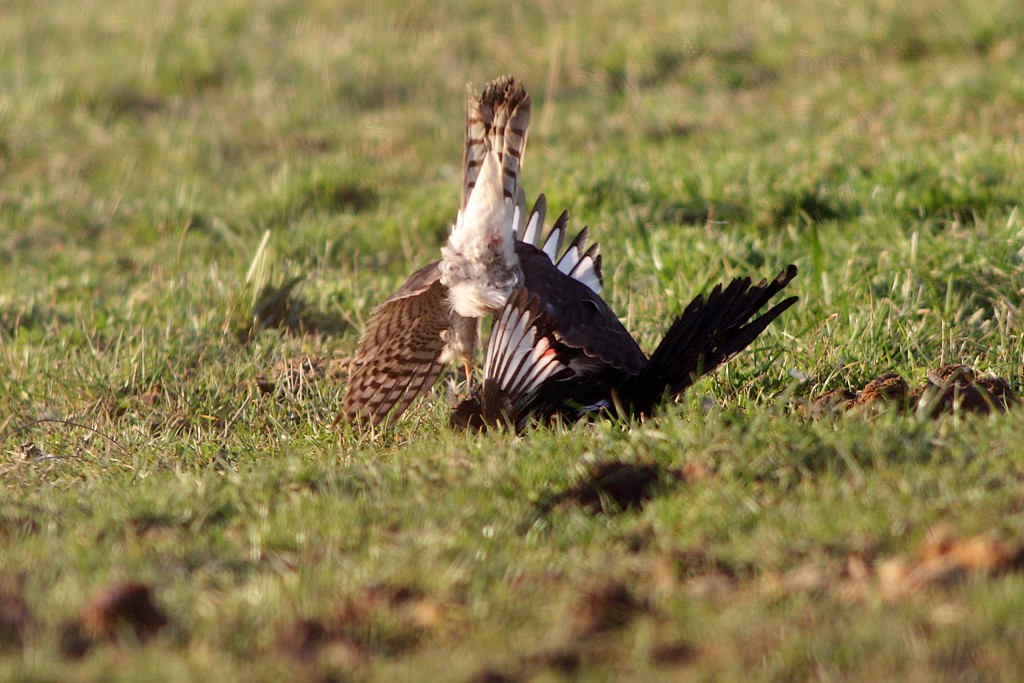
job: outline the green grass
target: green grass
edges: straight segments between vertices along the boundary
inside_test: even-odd
[[[0,678],[6,680],[556,680],[571,674],[583,680],[1016,680],[1024,663],[1024,577],[1015,566],[893,594],[881,577],[889,558],[918,558],[937,524],[963,539],[985,533],[1014,547],[1024,542],[1024,416],[857,414],[813,423],[798,405],[826,390],[858,386],[890,369],[918,386],[931,367],[961,361],[1022,388],[1024,259],[1024,10],[1019,2],[648,2],[489,3],[219,2],[65,4],[15,0],[0,10]],[[731,276],[770,276],[795,261],[801,302],[731,364],[644,425],[581,424],[511,436],[449,433],[444,385],[375,437],[329,430],[344,390],[345,362],[372,307],[438,251],[458,202],[464,87],[504,73],[520,76],[535,98],[524,184],[601,241],[609,302],[648,350],[692,296]],[[145,582],[170,625],[148,641],[123,630],[76,655],[70,643],[90,600],[121,579]],[[688,476],[655,484],[643,509],[595,511],[560,497],[607,461],[650,462]],[[252,327],[252,303],[294,279],[287,327]]]

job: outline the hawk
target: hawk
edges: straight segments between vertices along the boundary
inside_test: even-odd
[[[499,312],[512,294],[527,283],[546,291],[544,282],[557,276],[569,281],[598,298],[601,287],[600,257],[597,244],[587,248],[588,231],[585,227],[559,257],[569,215],[563,211],[545,240],[540,241],[547,205],[541,194],[526,220],[524,194],[519,179],[529,120],[530,100],[522,85],[512,77],[502,77],[487,84],[480,96],[468,93],[461,207],[440,259],[412,273],[398,291],[374,309],[356,351],[343,404],[336,421],[380,423],[389,415],[396,419],[417,396],[431,389],[446,362],[462,362],[469,383],[479,318]]]
[[[647,415],[667,396],[675,396],[686,390],[698,377],[711,372],[743,350],[799,298],[790,296],[763,313],[759,312],[796,276],[797,268],[790,264],[771,282],[752,283],[750,278],[737,278],[725,287],[718,285],[706,296],[697,296],[672,324],[649,359],[631,337],[625,337],[616,317],[603,318],[600,325],[581,329],[579,336],[605,337],[613,327],[619,348],[605,358],[589,353],[587,344],[569,343],[559,332],[566,326],[558,311],[545,304],[545,295],[523,287],[511,298],[496,319],[487,348],[483,382],[457,406],[450,419],[454,427],[477,429],[503,422],[520,431],[532,420],[545,420],[557,414],[571,420],[601,409],[623,417]],[[620,362],[607,360],[616,356]]]

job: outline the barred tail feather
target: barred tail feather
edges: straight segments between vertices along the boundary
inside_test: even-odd
[[[480,110],[485,120],[491,118],[488,133],[490,148],[498,154],[503,166],[503,184],[506,198],[515,201],[519,184],[519,179],[522,160],[526,145],[531,105],[531,100],[520,82],[509,76],[498,78],[486,85],[480,99]]]
[[[531,106],[531,101],[522,84],[509,75],[489,82],[478,99],[468,85],[466,128],[466,141],[464,153],[464,179],[460,206],[464,207],[479,175],[479,169],[488,151],[494,151],[502,165],[503,195],[517,206],[524,206],[525,202],[519,182],[522,159],[525,151]]]
[[[480,109],[479,102],[472,86],[467,83],[467,106],[465,142],[463,164],[463,182],[461,194],[460,206],[464,211],[472,190],[475,187],[480,170],[488,151],[487,136],[488,123],[484,119]]]

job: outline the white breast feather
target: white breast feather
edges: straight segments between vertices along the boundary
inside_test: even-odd
[[[518,261],[514,249],[515,206],[504,197],[501,174],[501,163],[492,151],[485,156],[474,187],[450,234],[447,245],[441,249],[443,258],[441,282],[449,288],[452,306],[461,316],[480,317],[503,306],[511,292],[519,284]]]

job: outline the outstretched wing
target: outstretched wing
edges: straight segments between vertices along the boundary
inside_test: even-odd
[[[524,409],[545,381],[557,373],[564,372],[568,368],[559,358],[549,339],[542,335],[537,325],[541,307],[539,302],[526,289],[521,289],[513,296],[502,310],[492,330],[484,367],[485,378],[494,380],[501,389],[513,412],[518,413]]]
[[[441,284],[439,262],[434,262],[411,275],[399,290],[374,310],[355,355],[343,404],[336,421],[362,422],[377,425],[389,414],[396,420],[417,396],[430,390],[444,367],[445,333],[451,326],[448,290]],[[584,250],[589,232],[584,228],[559,257],[558,252],[566,232],[568,216],[564,211],[541,244],[541,249],[523,243],[517,244],[517,253],[527,253],[527,284],[536,283],[537,290],[547,295],[542,305],[533,301],[532,306],[546,305],[555,313],[562,311],[566,326],[575,326],[562,335],[584,349],[596,349],[596,355],[611,357],[616,371],[623,364],[633,373],[637,364],[645,360],[639,348],[597,294],[601,287],[600,259],[596,244]],[[542,194],[530,215],[534,239],[540,243],[540,229],[543,225],[545,202]],[[594,332],[588,344],[581,324]],[[590,300],[590,305],[577,310],[572,304]],[[609,347],[618,352],[607,353]]]
[[[501,423],[511,424],[517,430],[523,429],[534,412],[533,404],[542,390],[549,390],[551,385],[573,377],[573,372],[566,363],[568,357],[559,351],[559,346],[549,334],[551,323],[540,300],[525,289],[520,289],[509,300],[496,317],[488,344],[482,382],[469,397],[460,402],[451,415],[450,422],[454,427],[469,428],[482,428]]]
[[[449,326],[447,290],[440,282],[439,262],[434,262],[417,271],[408,278],[399,290],[375,309],[368,323],[353,360],[346,393],[336,422],[343,420],[379,425],[390,412],[396,419],[416,397],[432,387],[443,367],[441,356],[445,346],[445,333]]]
[[[503,422],[522,429],[530,419],[559,414],[575,419],[594,409],[624,407],[629,415],[648,414],[666,394],[674,395],[686,390],[697,376],[710,372],[740,352],[798,299],[790,296],[762,314],[761,310],[798,274],[795,266],[789,265],[771,282],[752,283],[750,278],[736,278],[728,286],[717,285],[708,296],[697,296],[676,319],[648,363],[645,358],[638,373],[632,371],[639,351],[631,337],[626,341],[619,340],[613,313],[597,313],[601,299],[558,273],[553,276],[538,258],[533,279],[511,298],[495,322],[488,345],[484,384],[458,406],[449,420],[454,427],[480,428]],[[550,294],[561,289],[583,295],[575,308],[566,298],[554,305],[537,290]]]

